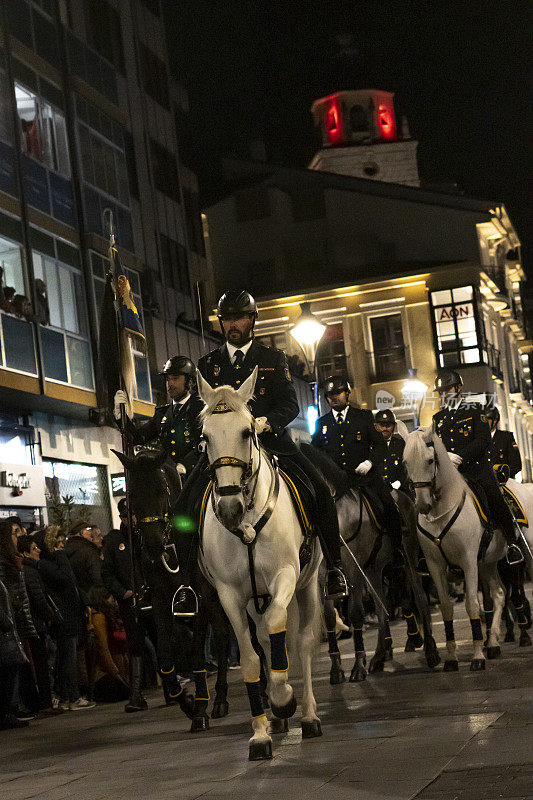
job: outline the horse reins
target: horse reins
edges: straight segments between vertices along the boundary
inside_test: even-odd
[[[166,510],[163,515],[150,516],[144,517],[139,520],[138,525],[145,524],[162,523],[165,527],[166,531],[168,531],[169,525],[169,519],[171,503],[170,493],[170,488],[166,477],[163,470],[163,475],[165,484],[166,498]],[[179,571],[179,565],[175,570],[170,566],[166,557],[166,553],[162,552],[160,557],[163,565],[167,571],[173,574],[177,574]]]

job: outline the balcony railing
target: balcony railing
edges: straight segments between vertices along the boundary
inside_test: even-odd
[[[367,351],[370,379],[372,383],[382,382],[402,379],[406,376],[409,363],[408,352],[408,348],[404,345],[398,345],[371,351]]]
[[[500,358],[500,351],[490,343],[487,342],[486,349],[488,364],[491,369],[492,373],[499,379],[503,379],[503,372],[501,367]]]

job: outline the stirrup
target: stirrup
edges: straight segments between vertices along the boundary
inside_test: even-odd
[[[524,556],[520,548],[517,543],[512,543],[508,545],[507,552],[505,557],[508,564],[511,565],[516,565],[524,561]],[[509,560],[509,551],[514,552],[518,551],[519,557],[515,560]]]
[[[332,569],[328,570],[327,574],[326,585],[326,595],[337,599],[345,597],[349,595],[349,591],[348,582],[346,577],[343,571],[338,567],[333,567]],[[340,579],[342,583],[342,586],[339,591],[334,594],[330,595],[328,589],[329,591],[329,577],[331,573],[335,573]]]
[[[172,600],[171,609],[172,607],[172,615],[177,618],[191,618],[197,615],[198,611],[198,597],[194,589],[189,585],[180,585],[174,594]],[[177,595],[183,590],[191,592],[194,599],[194,611],[180,612],[175,610],[175,605],[177,601]]]

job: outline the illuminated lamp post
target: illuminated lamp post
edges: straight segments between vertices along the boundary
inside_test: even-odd
[[[418,427],[420,423],[420,411],[421,402],[428,389],[427,385],[418,379],[417,374],[417,369],[408,369],[408,377],[404,382],[401,391],[402,395],[411,398],[416,401],[415,406],[414,421],[415,427]]]
[[[308,365],[308,373],[312,376],[313,406],[309,408],[307,413],[310,432],[313,432],[319,413],[318,389],[317,353],[318,347],[326,328],[311,311],[309,302],[300,303],[301,313],[296,323],[289,331],[291,335],[299,344],[303,352]]]

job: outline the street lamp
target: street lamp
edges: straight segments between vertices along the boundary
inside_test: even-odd
[[[404,382],[401,390],[401,394],[415,402],[411,403],[415,406],[414,421],[415,426],[420,425],[420,408],[421,402],[428,389],[427,385],[418,379],[417,374],[417,369],[408,369],[408,377]]]
[[[300,304],[301,313],[296,323],[289,331],[291,335],[298,343],[303,351],[308,365],[309,373],[312,377],[313,398],[314,406],[319,415],[318,392],[317,351],[318,347],[326,328],[310,310],[310,302],[304,302]],[[311,418],[308,414],[310,425],[311,428]]]

